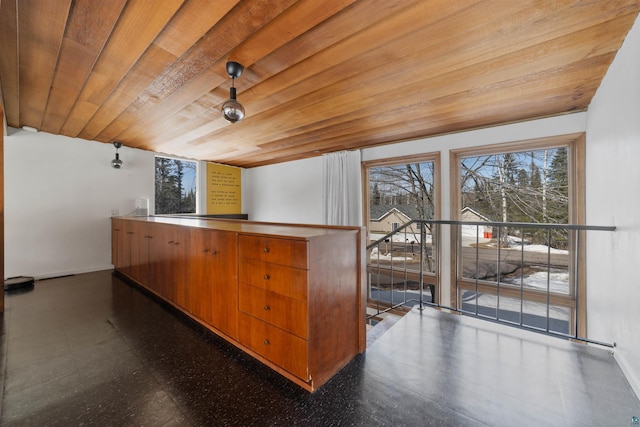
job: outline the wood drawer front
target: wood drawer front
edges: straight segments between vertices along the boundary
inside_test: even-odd
[[[276,327],[244,313],[239,313],[239,340],[244,345],[268,360],[274,363],[280,367],[305,381],[309,381],[308,364],[308,356],[307,341],[286,332]]]
[[[248,284],[276,293],[289,297],[306,301],[307,297],[307,270],[298,269],[270,263],[254,259],[244,258],[240,258],[238,267],[239,273],[239,282]]]
[[[307,311],[306,302],[301,300],[291,298],[267,291],[263,289],[241,283],[239,286],[239,309],[244,312],[287,331],[303,339],[307,339]]]
[[[298,268],[306,269],[308,264],[307,261],[307,242],[304,241],[244,235],[239,235],[238,240],[238,252],[240,257],[252,258],[282,265],[286,265]]]

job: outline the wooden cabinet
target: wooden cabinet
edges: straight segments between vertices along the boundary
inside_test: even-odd
[[[172,225],[160,224],[153,224],[153,228],[155,236],[154,245],[158,245],[156,249],[158,258],[155,270],[155,287],[160,295],[183,308],[187,308],[187,302],[189,298],[189,289],[186,278],[187,268],[186,269],[187,254],[189,243],[189,236],[188,229]]]
[[[331,227],[257,223],[245,221],[151,218],[113,218],[112,229],[112,259],[116,269],[170,303],[216,333],[307,390],[312,391],[327,381],[356,355],[365,350],[365,294],[363,283],[362,229],[355,227]]]
[[[114,218],[112,222],[112,262],[115,268],[127,274],[131,274],[132,258],[132,244],[134,232],[134,224],[129,221]]]
[[[190,247],[188,259],[190,292],[189,301],[189,311],[194,315],[230,337],[237,339],[237,298],[236,275],[237,270],[236,243],[236,235],[230,232],[222,231],[212,231],[192,228],[190,232]]]
[[[360,318],[358,303],[358,289],[357,256],[357,242],[354,235],[336,233],[332,236],[323,235],[304,239],[276,238],[241,234],[238,238],[239,274],[239,341],[260,356],[313,387],[326,381],[336,372],[336,368],[345,365],[359,350],[359,324],[364,321]]]

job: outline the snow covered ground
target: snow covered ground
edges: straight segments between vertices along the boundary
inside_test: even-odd
[[[537,289],[546,291],[548,286],[550,292],[565,294],[569,294],[569,273],[564,270],[558,270],[552,269],[550,272],[544,271],[537,272],[523,278],[523,286],[526,288]],[[516,279],[511,281],[504,280],[508,283],[520,286],[520,279]]]

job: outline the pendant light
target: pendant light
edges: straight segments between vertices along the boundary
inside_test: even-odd
[[[221,110],[223,115],[226,120],[232,123],[235,123],[243,119],[245,115],[244,107],[236,99],[236,89],[234,85],[235,78],[239,77],[242,73],[244,68],[239,62],[229,61],[226,65],[227,73],[232,79],[232,85],[230,89],[230,97],[222,106]]]
[[[115,157],[111,162],[112,167],[116,169],[121,169],[123,166],[123,162],[124,161],[120,160],[118,150],[122,145],[120,142],[115,142],[112,144],[116,147],[116,152]]]

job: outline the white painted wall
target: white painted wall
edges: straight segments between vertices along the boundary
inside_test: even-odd
[[[322,157],[307,159],[254,168],[246,169],[243,178],[243,210],[248,213],[250,220],[259,221],[292,223],[323,224],[323,162]]]
[[[588,291],[589,335],[596,339],[600,337],[613,337],[617,345],[615,355],[636,393],[640,397],[640,271],[638,267],[640,256],[640,80],[640,22],[636,21],[608,71],[589,108],[587,126],[587,222],[594,224],[615,224],[618,230],[613,233],[590,233],[588,237]]]
[[[122,216],[135,210],[135,199],[149,198],[151,211],[154,204],[154,153],[122,147],[119,151],[125,167],[118,171],[109,165],[115,154],[113,145],[41,133],[36,133],[9,128],[9,135],[4,138],[5,158],[4,163],[5,181],[5,277],[27,275],[42,278],[111,268],[110,216],[115,208]]]

